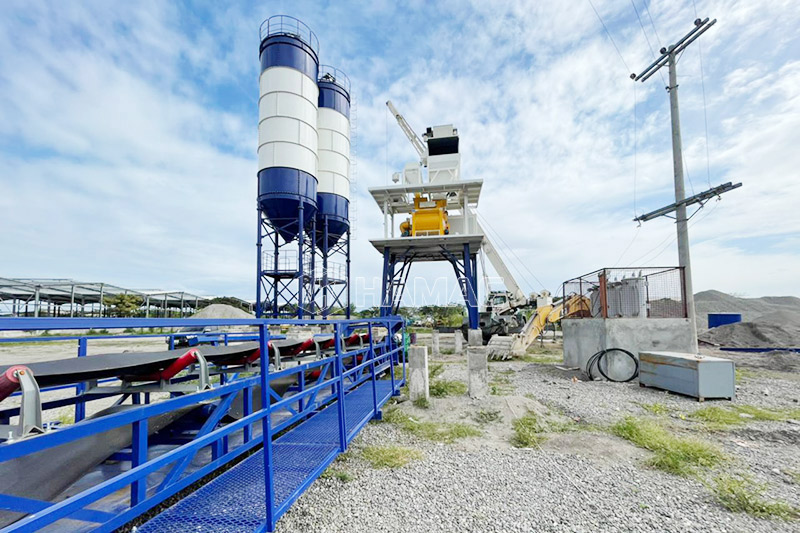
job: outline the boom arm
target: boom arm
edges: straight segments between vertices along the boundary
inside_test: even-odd
[[[423,141],[419,138],[406,121],[402,114],[399,113],[393,105],[391,101],[387,101],[386,104],[394,116],[398,123],[398,124],[409,140],[419,155],[422,164],[427,166],[427,148]]]

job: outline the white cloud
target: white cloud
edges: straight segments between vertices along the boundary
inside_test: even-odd
[[[0,143],[0,217],[5,275],[90,278],[135,286],[182,287],[194,291],[253,297],[255,217],[257,28],[261,14],[241,5],[192,11],[159,2],[130,4],[16,4],[0,22]],[[637,228],[632,221],[634,177],[633,84],[587,2],[566,3],[492,2],[417,4],[371,3],[368,7],[283,3],[278,7],[306,21],[320,38],[322,62],[342,67],[350,76],[358,104],[358,238],[353,243],[353,274],[374,294],[382,261],[367,239],[382,236],[381,217],[366,188],[381,184],[415,154],[384,107],[390,97],[416,130],[438,123],[454,123],[462,134],[462,175],[485,179],[480,212],[515,250],[526,289],[540,289],[527,269],[552,290],[563,280],[603,266],[676,262],[673,224],[664,218]],[[712,184],[739,179],[746,185],[694,219],[692,230],[696,289],[716,288],[752,294],[800,294],[800,286],[785,265],[795,265],[798,255],[794,248],[759,247],[759,238],[786,243],[800,240],[796,141],[800,69],[791,51],[797,48],[800,15],[791,2],[700,1],[697,10],[720,20],[679,62],[679,81],[686,160],[695,191],[707,187],[705,133],[698,50],[703,49]],[[673,195],[668,106],[659,76],[637,86],[636,193],[638,213],[670,202]],[[631,6],[622,3],[594,1],[631,70],[641,69],[653,59]],[[695,13],[691,1],[655,0],[648,5],[661,40],[672,40],[689,30]],[[412,274],[427,278],[452,275],[449,267],[416,266]],[[644,12],[640,11],[651,43],[661,46]]]

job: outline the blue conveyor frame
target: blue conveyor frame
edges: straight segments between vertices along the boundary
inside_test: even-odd
[[[405,328],[402,318],[393,316],[360,320],[323,321],[313,320],[116,319],[0,318],[0,330],[164,328],[194,326],[257,326],[262,364],[256,376],[233,378],[211,389],[138,406],[133,409],[74,424],[40,435],[0,444],[0,462],[16,459],[129,424],[134,439],[127,457],[132,468],[62,501],[50,502],[0,494],[0,508],[31,514],[2,530],[6,532],[36,531],[66,519],[96,524],[94,531],[111,531],[144,514],[221,467],[250,453],[248,457],[138,528],[142,531],[166,531],[165,524],[183,524],[170,529],[183,532],[190,522],[195,531],[273,531],[278,520],[371,419],[381,417],[381,406],[405,384]],[[269,325],[313,325],[332,324],[337,341],[332,355],[281,370],[269,372]],[[174,410],[212,402],[215,408],[193,439],[157,456],[148,456],[148,419]],[[103,498],[122,490],[129,492],[127,508],[121,512],[101,509]],[[219,426],[236,395],[243,392],[243,416],[239,420]],[[298,384],[280,398],[270,386],[273,381],[296,375]],[[192,471],[185,469],[199,451],[211,447],[211,461]],[[356,330],[366,330],[370,335],[360,346],[347,348],[344,339]],[[147,475],[168,472],[160,484],[147,485]],[[262,410],[253,410],[253,391],[260,386]],[[211,506],[212,498],[238,502],[240,506]],[[255,476],[262,481],[245,485],[238,482],[242,476]],[[261,436],[255,436],[254,425],[261,424]],[[376,340],[375,329],[387,333]],[[251,519],[241,520],[247,511]],[[317,371],[315,379],[305,378]],[[378,379],[386,373],[389,379]]]

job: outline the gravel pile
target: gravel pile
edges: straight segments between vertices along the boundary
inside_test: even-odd
[[[365,428],[352,447],[354,457],[341,466],[354,477],[350,482],[343,482],[335,478],[318,480],[278,523],[278,532],[459,532],[597,532],[683,532],[796,531],[796,526],[787,523],[754,519],[746,515],[729,513],[720,508],[701,484],[628,464],[599,464],[577,456],[530,449],[460,451],[453,447],[412,440],[389,424],[371,425]],[[422,449],[426,458],[397,470],[374,470],[358,458],[358,450],[368,445],[382,445],[393,443]]]
[[[753,322],[764,316],[772,313],[785,311],[800,313],[800,298],[794,297],[777,297],[741,298],[718,291],[710,290],[695,294],[695,301],[698,331],[708,330],[707,321],[708,313],[740,313],[744,322]]]
[[[585,431],[552,435],[540,449],[521,449],[495,445],[488,436],[468,439],[447,445],[420,440],[387,423],[369,424],[351,446],[347,460],[334,466],[353,477],[346,483],[335,477],[317,480],[279,522],[277,532],[493,532],[652,532],[746,532],[799,531],[798,523],[761,519],[724,510],[706,487],[696,480],[681,478],[650,469],[641,463],[650,453],[608,434]],[[688,413],[711,404],[629,384],[575,381],[573,373],[557,369],[554,365],[497,362],[490,364],[490,378],[507,377],[514,389],[509,396],[489,396],[499,404],[531,397],[555,411],[589,424],[606,426],[628,414],[648,415],[642,404],[662,403],[669,408],[673,423],[689,428],[697,424],[683,419]],[[800,507],[800,493],[790,470],[800,463],[800,426],[784,422],[749,424],[732,431],[705,434],[701,437],[717,442],[734,460],[724,466],[748,469],[756,482],[769,484],[769,496]],[[798,407],[797,380],[787,379],[748,378],[740,384],[738,403],[772,407]],[[422,450],[424,459],[395,470],[373,469],[359,456],[365,446],[384,446],[392,444]],[[465,364],[446,364],[440,379],[465,379]],[[453,398],[433,399],[458,418]],[[464,397],[462,411],[469,408],[470,401]],[[722,407],[729,402],[714,402]]]

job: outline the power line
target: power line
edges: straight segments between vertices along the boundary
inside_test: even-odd
[[[640,224],[636,229],[634,236],[627,246],[620,255],[615,263],[612,268],[614,268],[618,266],[624,256],[628,251],[636,240],[639,234],[641,228]]]
[[[709,143],[708,128],[706,95],[704,83],[704,70],[702,54],[702,47],[700,42],[698,42],[698,52],[701,75],[701,84],[704,108],[705,147],[707,160],[707,178],[709,187],[711,186],[710,177],[710,160]],[[698,17],[697,12],[697,8],[695,0],[693,0],[694,11],[696,18]]]
[[[643,3],[647,14],[654,32],[656,36],[657,44],[661,44],[661,40],[656,29],[653,19],[650,13],[647,1],[645,0]]]
[[[648,37],[643,24],[638,10],[633,0],[630,0],[635,12],[644,36],[652,55],[652,56],[655,61],[656,57],[655,51]],[[659,71],[660,76],[665,86],[666,82],[663,75],[663,72]]]
[[[477,214],[481,219],[490,229],[498,239],[510,252],[516,259],[519,263],[533,278],[540,286],[542,289],[546,289],[546,287],[527,266],[516,254],[513,248],[507,244],[500,234],[492,227],[488,220],[479,213]]]
[[[491,232],[493,238],[500,242],[502,242],[506,248],[510,248],[500,235],[481,214],[477,214],[482,220],[486,230]],[[513,269],[518,277],[522,280],[532,289],[534,286],[524,275],[522,271],[517,264],[512,262],[509,260],[506,266]],[[500,255],[500,249],[495,247],[495,251]]]
[[[591,0],[588,1],[594,12],[604,29],[606,33],[614,47],[624,66],[625,66],[626,72],[630,73],[631,71],[624,59],[620,51],[598,11],[597,10]]]
[[[633,84],[634,103],[633,107],[634,121],[634,172],[633,195],[633,199],[634,219],[637,215],[637,185],[638,163],[638,138],[637,99],[637,89],[636,91],[637,83]]]

